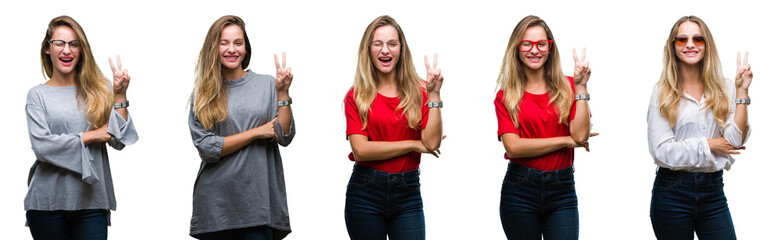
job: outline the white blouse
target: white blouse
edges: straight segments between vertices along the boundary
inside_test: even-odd
[[[670,127],[670,123],[660,115],[658,99],[658,87],[654,88],[647,115],[648,127],[648,140],[651,155],[658,166],[675,170],[681,170],[691,172],[715,172],[724,169],[729,170],[735,160],[728,154],[720,154],[711,152],[707,139],[722,137],[733,147],[742,147],[751,133],[749,126],[746,139],[742,142],[742,132],[734,122],[734,117],[736,108],[735,99],[735,87],[732,81],[724,79],[730,100],[730,107],[724,126],[719,126],[715,120],[713,113],[709,109],[703,110],[706,99],[704,95],[699,102],[685,92],[678,106],[678,119],[674,127]]]

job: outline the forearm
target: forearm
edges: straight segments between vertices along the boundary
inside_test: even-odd
[[[127,100],[126,95],[124,94],[118,94],[114,96],[114,103],[119,103],[128,101]],[[128,112],[127,108],[118,108],[114,110],[118,113],[126,120],[128,119]]]
[[[735,107],[736,108],[735,112],[734,121],[737,126],[742,132],[742,144],[747,139],[747,135],[749,131],[748,115],[747,106],[749,105],[741,104],[736,104]],[[748,90],[737,90],[736,98],[749,98]]]
[[[377,161],[386,160],[406,154],[415,150],[418,145],[422,145],[421,141],[417,140],[391,141],[368,141],[365,136],[362,140],[351,139],[351,146],[354,154],[355,160],[360,162],[365,161]],[[351,138],[353,138],[352,134]]]
[[[278,108],[278,118],[277,120],[280,124],[283,130],[283,134],[285,135],[289,134],[291,126],[292,114],[291,106],[289,105],[287,106],[283,106]],[[291,99],[288,94],[288,92],[276,92],[279,101],[283,101]]]
[[[259,138],[257,131],[256,133],[257,128],[254,128],[247,131],[225,137],[223,143],[223,145],[220,156],[225,156],[230,154],[244,147],[253,141]]]
[[[541,156],[561,149],[570,147],[574,141],[570,136],[546,138],[520,138],[514,134],[504,134],[502,138],[503,143],[508,156],[508,158],[521,158]]]
[[[422,132],[422,142],[425,147],[430,151],[437,150],[440,146],[442,138],[442,132],[441,109],[439,108],[430,108],[429,110],[426,128]]]
[[[589,109],[588,100],[576,100],[575,114],[574,118],[570,123],[570,134],[572,138],[577,144],[581,144],[587,142],[590,134],[590,113]],[[588,94],[587,87],[578,85],[576,87],[576,94]]]

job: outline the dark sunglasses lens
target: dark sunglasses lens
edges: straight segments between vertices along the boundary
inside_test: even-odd
[[[695,45],[703,45],[705,42],[704,38],[700,36],[695,36],[694,38],[693,36],[693,41]]]
[[[687,44],[688,40],[688,38],[684,36],[679,36],[681,37],[676,37],[675,40],[677,45],[680,46]]]

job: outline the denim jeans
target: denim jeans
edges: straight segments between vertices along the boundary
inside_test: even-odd
[[[107,240],[108,210],[100,209],[90,209],[88,210],[66,211],[61,210],[55,211],[48,211],[28,210],[26,214],[29,228],[33,238],[37,240],[54,240],[58,239],[67,240]]]
[[[736,239],[733,223],[727,204],[726,198],[723,189],[722,171],[711,173],[699,173],[680,171],[674,171],[662,167],[657,171],[652,194],[650,215],[655,236],[660,240],[673,239],[694,240],[694,230],[700,240],[716,239]]]
[[[425,239],[425,228],[423,208],[420,190],[419,175],[420,173],[418,169],[401,173],[388,173],[355,164],[346,192],[345,219],[348,232],[351,239],[364,240],[380,239],[385,240],[387,235],[391,239]]]
[[[196,236],[198,239],[205,240],[273,240],[273,232],[271,227],[265,226],[257,226],[253,227],[234,229],[230,229],[221,231],[205,233],[200,234]]]
[[[502,187],[500,209],[500,215],[503,228],[508,239],[521,239],[540,240],[543,236],[545,240],[565,239],[578,239],[579,233],[579,222],[577,198],[574,184],[573,167],[552,171],[542,171],[525,167],[519,164],[509,163]]]

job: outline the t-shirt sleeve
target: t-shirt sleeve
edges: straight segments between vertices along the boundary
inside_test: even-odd
[[[506,133],[510,133],[519,134],[518,130],[513,123],[509,113],[505,106],[501,90],[497,95],[494,101],[497,121],[498,123],[498,134],[497,136],[499,141],[501,135]]]
[[[359,113],[358,109],[355,103],[355,100],[353,96],[353,90],[349,91],[344,100],[344,108],[346,120],[346,138],[352,134],[360,134],[366,136],[368,136],[367,130],[363,126]]]

